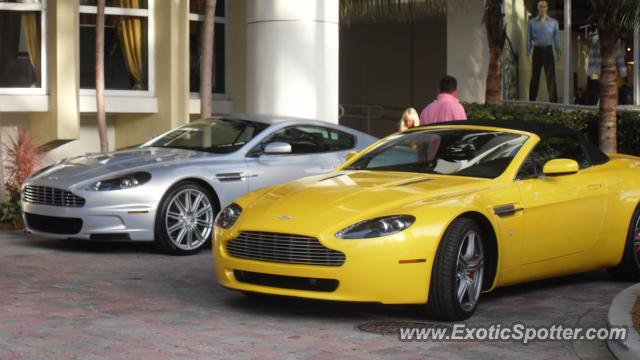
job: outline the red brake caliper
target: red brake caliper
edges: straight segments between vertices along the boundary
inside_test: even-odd
[[[634,234],[634,252],[636,255],[640,255],[640,229],[636,229],[635,233]]]
[[[475,279],[475,275],[476,271],[470,271],[468,274],[469,279],[473,280]],[[475,260],[475,257],[474,258]]]

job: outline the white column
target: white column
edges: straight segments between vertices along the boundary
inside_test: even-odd
[[[570,104],[573,102],[572,63],[571,43],[572,35],[571,27],[572,17],[571,12],[572,8],[571,6],[572,0],[566,0],[564,6],[564,42],[561,55],[563,60],[563,84],[562,91],[564,104]]]
[[[461,101],[468,102],[485,103],[486,80],[489,62],[489,55],[487,38],[482,19],[484,10],[484,1],[450,0],[447,3],[447,73],[458,80],[458,95]],[[426,84],[435,88],[438,84]],[[442,54],[434,54],[434,56],[446,56]]]
[[[334,123],[338,123],[338,97],[339,81],[338,76],[339,52],[339,0],[248,0],[247,13],[247,109],[248,113],[273,114],[317,119]]]

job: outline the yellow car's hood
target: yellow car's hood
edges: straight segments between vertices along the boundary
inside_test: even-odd
[[[286,225],[287,231],[314,233],[325,230],[328,226],[347,224],[360,220],[393,213],[397,214],[409,212],[409,208],[420,202],[432,199],[465,193],[486,185],[489,180],[467,177],[462,177],[396,172],[368,171],[344,171],[336,173],[306,178],[272,188],[261,196],[248,204],[241,204],[245,208],[240,220],[243,229],[283,232]]]

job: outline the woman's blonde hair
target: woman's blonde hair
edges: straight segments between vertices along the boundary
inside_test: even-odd
[[[401,118],[399,126],[399,131],[404,131],[412,127],[414,127],[419,126],[419,122],[420,122],[419,116],[415,108],[411,107],[405,110]],[[406,123],[410,121],[413,123],[411,125],[407,125],[408,124]]]

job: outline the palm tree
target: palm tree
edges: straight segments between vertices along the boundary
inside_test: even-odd
[[[616,81],[617,77],[616,56],[619,41],[623,33],[629,30],[633,30],[640,22],[640,0],[618,0],[614,1],[604,0],[591,0],[592,8],[591,22],[597,25],[599,37],[601,60],[600,83],[600,115],[599,134],[600,148],[607,153],[617,152],[617,113],[616,109],[618,102],[618,87]]]
[[[96,64],[95,68],[96,82],[96,94],[97,116],[100,147],[100,152],[104,153],[108,152],[108,140],[106,122],[104,91],[105,86],[104,79],[104,46],[105,24],[105,0],[97,0],[96,33]]]
[[[489,66],[486,81],[485,103],[493,105],[501,104],[502,100],[502,55],[506,39],[506,34],[502,19],[502,8],[503,0],[486,0],[484,10],[483,21],[486,30],[489,49]]]
[[[216,0],[205,0],[205,16],[202,28],[202,32],[200,58],[200,86],[201,108],[200,114],[202,119],[210,118],[212,111],[212,82],[213,66],[214,18],[215,14]]]

